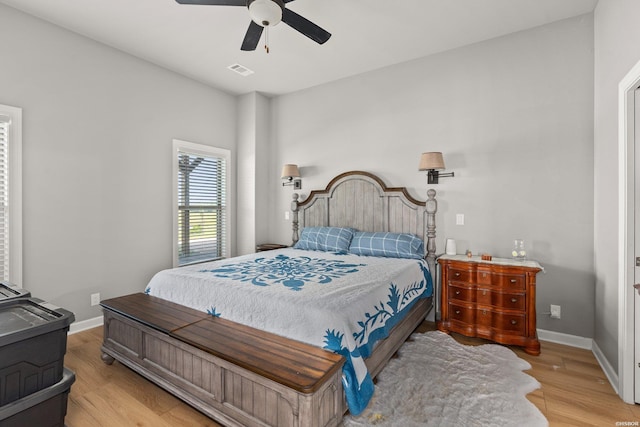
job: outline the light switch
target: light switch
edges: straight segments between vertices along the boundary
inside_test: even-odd
[[[285,211],[285,216],[284,214],[285,220],[289,220],[290,218],[290,211]]]
[[[456,225],[464,225],[464,214],[456,214]]]

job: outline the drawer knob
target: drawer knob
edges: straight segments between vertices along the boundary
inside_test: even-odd
[[[483,290],[482,295],[485,296],[486,296],[487,292],[486,290]]]
[[[459,314],[462,312],[460,310],[456,310],[455,313],[455,314]]]
[[[518,282],[517,281],[516,279],[510,279],[510,283],[514,284]]]
[[[517,321],[515,320],[511,320],[511,324],[514,325],[518,324],[517,323]]]
[[[453,275],[455,275],[455,277],[459,277],[461,273],[457,272]]]
[[[458,291],[457,289],[455,292],[455,295],[459,295],[460,293],[459,289]]]
[[[482,310],[482,314],[485,315],[487,314],[487,311],[486,310]]]
[[[517,298],[512,298],[511,301],[512,303],[516,303],[517,302]]]

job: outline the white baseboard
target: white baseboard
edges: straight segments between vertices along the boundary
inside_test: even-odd
[[[593,350],[593,341],[591,338],[587,338],[573,335],[540,329],[538,329],[537,331],[539,340],[546,341],[556,343],[589,350]]]
[[[593,341],[593,349],[592,351],[596,359],[603,370],[606,376],[613,388],[616,394],[620,395],[618,388],[619,379],[617,374],[614,369],[605,356],[595,341]]]
[[[103,325],[103,316],[100,316],[93,318],[82,321],[74,322],[70,325],[69,334],[73,334],[79,332]]]

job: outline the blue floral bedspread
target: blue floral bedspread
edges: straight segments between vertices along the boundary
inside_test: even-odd
[[[343,370],[343,384],[351,413],[356,415],[365,409],[373,393],[374,385],[364,363],[376,342],[387,337],[391,328],[399,322],[419,299],[431,296],[434,290],[426,262],[421,260],[368,257],[287,248],[279,250],[264,252],[213,262],[161,271],[152,278],[144,292],[149,294],[240,323],[331,350],[343,355],[346,360]]]

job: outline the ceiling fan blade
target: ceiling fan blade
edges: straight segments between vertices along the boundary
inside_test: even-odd
[[[234,6],[247,6],[247,0],[176,0],[176,2],[180,4],[201,5],[213,5]]]
[[[241,50],[246,51],[251,51],[255,50],[258,44],[262,34],[264,28],[253,21],[251,21],[242,44]]]
[[[332,35],[317,25],[296,13],[290,10],[285,8],[283,12],[282,21],[306,36],[320,44],[325,43]]]

